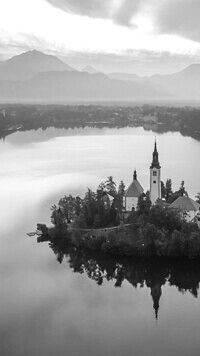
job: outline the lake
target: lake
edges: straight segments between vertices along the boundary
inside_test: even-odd
[[[37,223],[50,223],[50,208],[64,194],[83,195],[87,187],[94,189],[111,174],[118,185],[122,178],[127,185],[131,183],[133,171],[137,169],[138,179],[146,191],[149,187],[149,169],[151,162],[155,136],[157,141],[162,179],[172,178],[174,191],[179,188],[181,180],[185,181],[186,190],[193,199],[200,190],[200,142],[188,137],[184,137],[177,133],[156,134],[139,128],[103,129],[90,128],[62,130],[51,128],[45,131],[18,132],[9,136],[5,140],[0,142],[0,212],[1,216],[0,265],[1,286],[0,299],[0,356],[9,356],[64,355],[73,356],[105,356],[113,354],[117,356],[140,355],[198,355],[200,348],[200,301],[198,296],[200,276],[200,262],[149,261],[117,260],[100,255],[81,255],[73,251],[66,251],[59,247],[37,242],[34,238],[27,237],[26,232],[34,231]]]

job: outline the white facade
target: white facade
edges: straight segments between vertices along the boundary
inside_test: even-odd
[[[152,204],[155,204],[158,199],[161,199],[161,170],[160,168],[152,167],[154,168],[150,168],[150,197]]]
[[[138,197],[124,197],[124,203],[125,211],[132,211],[134,208],[136,211],[138,202]]]

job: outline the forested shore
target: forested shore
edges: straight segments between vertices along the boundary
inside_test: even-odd
[[[0,104],[0,136],[5,137],[10,134],[17,131],[37,130],[41,128],[44,130],[50,127],[61,128],[90,127],[117,127],[119,128],[128,126],[132,127],[137,126],[143,126],[145,130],[152,130],[159,133],[171,131],[178,131],[183,135],[191,136],[200,141],[200,108],[187,106],[181,107],[162,106],[150,105],[140,105],[136,106],[130,105],[102,105],[98,104],[94,105],[56,105]]]

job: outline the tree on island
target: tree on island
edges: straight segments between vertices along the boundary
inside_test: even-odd
[[[125,185],[123,181],[124,180],[121,180],[118,187],[117,193],[115,197],[114,204],[119,214],[121,214],[123,209],[123,198],[125,194]]]
[[[196,198],[196,202],[200,204],[200,192],[198,192],[195,198]]]
[[[164,199],[165,199],[166,195],[166,191],[164,182],[162,180],[161,182],[161,198]]]
[[[172,180],[168,178],[165,184],[164,183],[162,180],[161,185],[161,198],[165,200],[167,204],[168,202],[169,204],[173,203],[178,197],[183,196],[189,197],[188,196],[188,194],[185,188],[185,184],[182,180],[179,188],[177,191],[173,192],[172,187]]]
[[[116,184],[113,180],[113,177],[111,176],[109,176],[105,182],[105,188],[107,192],[108,193],[112,195],[114,197],[115,197],[117,193],[116,188]]]
[[[170,203],[173,192],[172,191],[172,181],[171,179],[167,179],[166,181],[165,188],[165,199],[167,203]]]
[[[185,184],[184,181],[182,181],[178,190],[174,192],[173,191],[169,200],[169,202],[170,204],[174,202],[177,198],[185,196],[186,197],[188,197],[188,194],[185,188]]]
[[[55,226],[57,228],[60,230],[61,229],[66,225],[65,222],[64,216],[60,208],[59,208],[55,205],[54,204],[51,208],[52,212],[51,217],[51,221]]]
[[[150,197],[150,193],[148,190],[145,195],[143,192],[139,197],[138,200],[137,210],[137,214],[138,216],[143,215],[143,216],[148,215],[152,204],[151,201]]]

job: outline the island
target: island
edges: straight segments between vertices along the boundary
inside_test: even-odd
[[[122,179],[117,188],[112,176],[109,176],[105,182],[100,183],[95,192],[88,188],[84,197],[68,195],[60,199],[57,205],[53,205],[51,209],[51,219],[53,226],[48,228],[42,224],[38,224],[37,230],[39,234],[38,241],[50,240],[52,242],[61,241],[69,246],[82,250],[86,249],[95,250],[116,255],[150,257],[186,257],[191,259],[200,257],[200,193],[197,193],[196,201],[190,198],[182,181],[178,190],[174,192],[172,188],[172,180],[168,178],[165,184],[161,179],[161,167],[158,157],[157,143],[155,141],[150,168],[150,189],[145,192],[138,180],[135,169],[132,182],[126,190]]]

